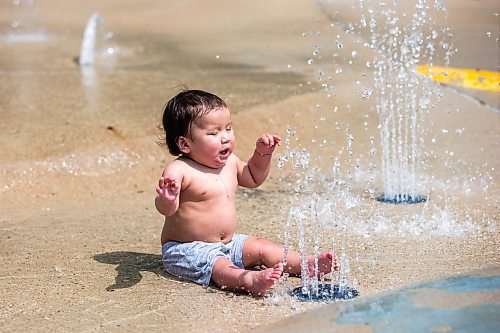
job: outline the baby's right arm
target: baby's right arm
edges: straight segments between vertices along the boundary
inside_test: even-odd
[[[181,187],[181,179],[169,174],[168,169],[166,169],[163,174],[160,178],[158,184],[156,188],[157,196],[155,200],[155,205],[157,209],[162,215],[169,216],[173,215],[177,210],[179,206],[179,194]]]

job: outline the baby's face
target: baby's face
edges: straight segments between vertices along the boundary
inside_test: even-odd
[[[225,165],[235,146],[235,138],[232,126],[230,112],[226,107],[212,110],[204,116],[194,121],[188,141],[190,151],[188,155],[189,157],[199,163],[212,168],[219,168]]]

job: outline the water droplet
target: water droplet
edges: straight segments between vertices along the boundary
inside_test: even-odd
[[[314,63],[314,60],[312,59],[308,59],[307,62],[308,65],[310,65]]]
[[[373,90],[369,88],[363,88],[363,92],[362,99],[365,100],[371,97],[373,92]]]
[[[104,35],[104,39],[107,40],[109,40],[113,38],[114,36],[113,32],[108,32]]]
[[[313,52],[313,55],[316,56],[319,54],[320,47],[319,45],[315,45]]]
[[[421,98],[419,102],[420,107],[423,109],[427,108],[429,106],[430,102],[431,102],[429,98]]]

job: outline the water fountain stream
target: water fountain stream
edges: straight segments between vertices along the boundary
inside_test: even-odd
[[[418,193],[421,189],[418,177],[419,170],[422,165],[421,158],[424,140],[422,133],[421,118],[431,111],[435,103],[434,99],[439,95],[438,86],[418,74],[416,70],[419,64],[433,65],[436,48],[440,47],[446,50],[444,62],[447,66],[451,52],[451,45],[440,41],[440,34],[433,19],[433,11],[445,11],[441,1],[437,1],[432,4],[425,0],[417,0],[411,18],[411,25],[404,21],[406,14],[397,10],[398,4],[396,0],[383,6],[379,12],[368,1],[368,5],[360,1],[362,13],[360,27],[369,27],[371,39],[369,47],[376,50],[376,58],[372,61],[375,72],[374,80],[377,99],[376,108],[379,116],[382,156],[382,174],[384,193],[376,200],[397,204],[404,203],[408,204],[426,201],[428,197]],[[364,10],[368,11],[368,25],[364,14]],[[377,29],[380,24],[384,29]]]
[[[344,215],[344,210],[339,208],[351,209],[358,206],[357,199],[349,194],[349,189],[352,181],[349,177],[344,181],[339,171],[339,159],[334,159],[332,171],[333,176],[330,180],[322,176],[318,168],[312,165],[309,151],[292,146],[292,138],[295,138],[296,132],[289,126],[285,140],[286,154],[279,157],[278,167],[284,171],[289,165],[293,171],[291,175],[283,172],[282,181],[289,184],[293,196],[285,230],[285,253],[284,260],[286,265],[286,255],[292,246],[294,229],[301,257],[301,286],[291,290],[290,294],[302,301],[319,301],[324,302],[352,298],[358,296],[358,291],[348,286],[349,262],[344,249],[344,234],[347,230],[347,220]],[[317,260],[321,245],[325,240],[324,230],[332,228],[329,224],[333,224],[341,230],[337,236],[333,236],[328,242],[332,245],[331,251],[339,255],[340,272],[332,273],[330,283],[326,283],[325,276],[318,276]],[[310,272],[307,260],[308,255],[313,255],[316,259],[315,272]],[[352,136],[347,134],[348,146],[352,141]],[[338,238],[341,251],[336,251]],[[312,254],[308,251],[313,247]]]
[[[424,0],[416,0],[409,23],[406,13],[398,11],[398,1],[394,0],[388,3],[360,0],[361,19],[359,24],[349,24],[345,31],[352,35],[358,27],[358,33],[368,35],[370,40],[365,44],[375,56],[368,64],[374,73],[374,91],[365,89],[363,93],[363,99],[374,93],[376,100],[375,108],[379,118],[379,125],[382,160],[380,175],[383,187],[383,194],[375,198],[379,201],[397,204],[412,204],[427,201],[428,196],[420,178],[419,171],[425,167],[421,158],[424,150],[425,130],[421,124],[422,120],[435,107],[440,88],[417,73],[416,66],[420,64],[432,65],[438,53],[436,48],[445,49],[444,64],[448,63],[452,46],[442,41],[441,34],[449,38],[446,28],[438,32],[434,19],[435,12],[445,12],[441,1],[436,1],[431,4]],[[332,174],[327,176],[321,175],[316,166],[312,165],[310,155],[306,150],[291,146],[291,140],[296,134],[292,128],[287,128],[286,153],[280,157],[279,165],[283,172],[282,180],[289,183],[295,196],[291,203],[285,234],[285,242],[290,248],[294,225],[296,230],[299,249],[303,256],[301,287],[295,289],[290,293],[301,300],[322,301],[351,298],[358,295],[358,290],[348,287],[350,267],[345,250],[345,234],[352,224],[363,224],[367,214],[373,208],[366,208],[352,191],[354,170],[361,168],[353,157],[353,146],[354,136],[350,133],[349,125],[344,124],[345,136],[345,176],[341,172],[341,162],[337,157],[333,158]],[[324,242],[325,230],[334,228],[336,235],[325,242],[333,244],[332,250],[339,255],[341,270],[331,278],[330,283],[326,284],[324,279],[310,276],[305,260],[309,247],[314,249],[312,254],[317,257],[320,243]],[[375,164],[372,160],[369,164],[370,184],[369,195],[374,198],[374,178]],[[370,157],[375,154],[374,138],[370,137]],[[284,172],[287,163],[291,163],[291,173]],[[332,89],[324,82],[325,91],[330,95]],[[337,49],[343,48],[341,42],[337,39]],[[357,57],[358,51],[352,51],[351,57]],[[314,55],[321,48],[316,44]],[[320,82],[324,74],[320,71],[319,78]],[[343,71],[337,67],[336,73]],[[306,230],[313,234],[308,236]],[[308,63],[314,63],[311,58]]]
[[[82,85],[86,88],[87,101],[94,101],[99,81],[98,78],[98,68],[104,64],[108,67],[111,67],[112,63],[118,51],[118,47],[110,45],[110,42],[113,37],[113,33],[105,31],[105,21],[102,15],[98,12],[94,12],[90,16],[86,24],[81,42],[80,55],[74,60],[79,64],[82,81]]]
[[[79,64],[82,66],[94,65],[97,56],[101,56],[107,54],[113,54],[115,49],[105,47],[105,42],[113,35],[106,34],[104,28],[104,18],[99,13],[95,12],[89,17],[83,35],[79,60]]]

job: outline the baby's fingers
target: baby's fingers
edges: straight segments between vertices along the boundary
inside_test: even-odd
[[[168,186],[172,191],[177,192],[179,191],[180,187],[177,181],[175,180],[174,180],[170,182],[169,181]]]
[[[275,135],[273,135],[273,137],[274,145],[278,145],[278,147],[281,143],[281,138],[279,136]]]
[[[178,182],[175,178],[167,177],[162,177],[164,176],[160,177],[157,189],[157,191],[161,191],[167,189],[171,190],[172,191],[179,191],[180,187]]]
[[[264,142],[266,146],[271,147],[279,146],[281,142],[281,138],[277,135],[265,134],[265,135],[261,137],[264,139]]]
[[[262,145],[267,146],[268,144],[268,140],[265,136],[265,135],[262,136],[257,139],[257,140],[256,144],[258,145]]]
[[[166,177],[162,176],[159,180],[159,187],[162,188],[169,186],[169,185],[171,182],[175,181],[175,179],[170,177]]]
[[[275,145],[274,136],[273,136],[269,134],[264,134],[257,140],[257,144],[263,145],[269,147],[273,146]]]

